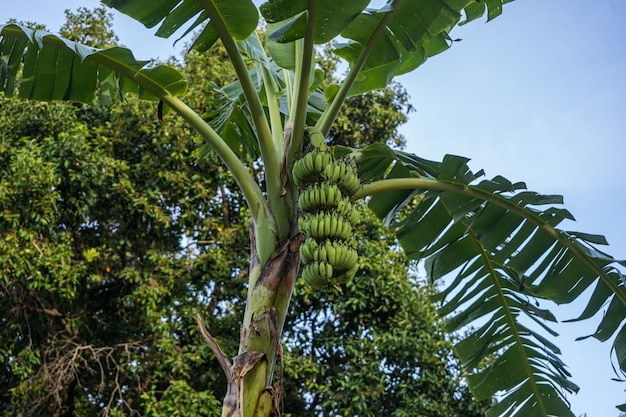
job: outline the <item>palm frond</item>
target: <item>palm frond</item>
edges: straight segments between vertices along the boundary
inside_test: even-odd
[[[165,65],[149,66],[149,61],[138,61],[128,49],[117,47],[101,50],[70,41],[44,31],[30,29],[12,24],[0,26],[0,88],[8,97],[18,92],[19,97],[44,101],[61,100],[90,103],[99,94],[101,100],[107,102],[118,96],[122,97],[129,93],[134,93],[140,99],[157,99],[167,95],[175,96],[184,94],[187,89],[187,83],[179,72],[173,68]]]
[[[559,358],[560,350],[551,340],[557,335],[549,325],[557,321],[551,312],[542,308],[538,300],[549,300],[561,304],[579,299],[585,290],[595,286],[595,291],[578,320],[590,317],[607,304],[607,312],[594,336],[603,341],[618,331],[614,347],[624,372],[624,327],[619,330],[626,316],[626,293],[619,265],[626,266],[593,246],[607,243],[601,236],[566,231],[556,227],[565,220],[573,220],[573,216],[561,207],[562,197],[527,191],[524,183],[514,183],[502,177],[481,180],[484,172],[472,173],[465,158],[447,155],[441,163],[430,162],[403,152],[394,151],[384,145],[374,145],[360,151],[362,175],[371,183],[364,186],[361,195],[372,195],[368,206],[394,230],[398,240],[410,258],[423,261],[428,277],[435,282],[446,281],[434,300],[441,303],[441,312],[451,333],[467,329],[467,335],[455,347],[466,371],[471,373],[467,380],[477,399],[498,397],[499,401],[487,415],[520,416],[571,415],[565,394],[577,391],[564,364]],[[496,357],[494,362],[484,368],[484,360]]]
[[[141,23],[148,28],[157,27],[156,36],[168,38],[185,27],[187,27],[178,40],[193,32],[198,28],[203,28],[191,46],[202,51],[207,51],[219,38],[215,25],[217,23],[210,19],[205,6],[209,5],[219,16],[219,24],[223,24],[235,40],[244,40],[257,28],[259,17],[258,11],[252,0],[207,0],[203,1],[191,0],[102,0],[103,4],[116,9]]]

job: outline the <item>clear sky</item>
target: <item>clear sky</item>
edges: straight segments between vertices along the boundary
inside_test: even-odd
[[[409,92],[416,110],[402,130],[407,139],[409,150],[425,158],[440,160],[447,152],[470,157],[472,170],[485,169],[488,178],[500,174],[513,181],[525,181],[530,189],[545,194],[564,194],[566,206],[578,220],[566,229],[605,235],[611,245],[606,251],[618,258],[626,259],[626,220],[623,215],[626,201],[626,136],[626,3],[622,0],[518,0],[505,6],[503,15],[491,22],[478,21],[457,29],[452,35],[463,40],[413,73],[399,79]],[[590,417],[616,417],[619,413],[614,405],[626,402],[625,385],[610,380],[615,377],[610,360],[610,344],[591,339],[574,343],[576,337],[593,333],[597,318],[587,323],[563,324],[557,328],[561,335],[557,342],[581,392],[569,398],[575,415],[586,413]],[[0,22],[13,18],[44,23],[55,32],[64,20],[63,10],[80,6],[94,7],[100,3],[94,0],[21,0],[17,2],[5,2],[0,10]],[[171,40],[159,40],[137,23],[115,12],[114,29],[122,43],[134,51],[137,58],[165,58],[175,54]],[[560,320],[575,317],[582,306],[554,309]]]

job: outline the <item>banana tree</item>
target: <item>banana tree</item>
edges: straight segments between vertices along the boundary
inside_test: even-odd
[[[258,7],[250,0],[103,0],[104,4],[134,18],[163,37],[194,35],[191,47],[205,52],[220,40],[228,55],[239,80],[220,89],[223,97],[211,113],[199,114],[182,100],[188,84],[174,68],[136,60],[129,50],[117,47],[98,50],[47,33],[9,24],[0,27],[0,85],[5,93],[36,100],[109,101],[129,96],[155,101],[159,119],[173,111],[189,123],[203,139],[203,149],[215,151],[237,182],[250,210],[250,262],[246,311],[242,322],[238,355],[229,359],[198,318],[199,329],[224,370],[228,383],[222,416],[279,416],[282,384],[275,369],[281,366],[281,335],[295,281],[299,276],[318,291],[347,292],[346,281],[360,278],[352,226],[358,220],[354,206],[364,203],[391,228],[408,256],[421,262],[433,282],[444,282],[435,299],[450,331],[465,334],[455,348],[467,374],[467,380],[477,400],[499,397],[488,415],[527,416],[572,415],[565,394],[577,391],[553,341],[556,334],[549,325],[556,317],[535,300],[549,300],[563,305],[579,298],[589,288],[593,293],[577,320],[587,319],[606,306],[606,311],[593,336],[603,341],[615,336],[614,349],[621,370],[626,372],[626,293],[619,265],[626,266],[593,246],[606,243],[602,236],[561,230],[557,225],[571,217],[559,197],[527,191],[523,183],[470,171],[465,158],[449,155],[437,163],[379,144],[360,149],[326,145],[325,139],[346,98],[386,86],[396,76],[413,71],[431,57],[449,48],[451,29],[487,15],[488,21],[498,16],[507,0],[391,0],[385,1],[269,0]],[[341,83],[320,89],[325,75],[316,66],[316,47],[327,44],[350,67]],[[260,14],[266,22],[266,36],[258,35]],[[261,179],[251,174],[262,167]]]

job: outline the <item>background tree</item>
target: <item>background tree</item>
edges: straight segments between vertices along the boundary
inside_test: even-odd
[[[112,47],[118,45],[119,39],[113,31],[110,23],[112,19],[112,14],[102,7],[92,9],[84,7],[78,7],[75,12],[71,10],[65,10],[66,23],[59,29],[59,34],[65,38],[93,47],[100,48]]]
[[[560,303],[570,302],[592,286],[596,291],[580,319],[594,315],[605,304],[610,306],[595,335],[599,340],[616,333],[615,347],[620,364],[626,355],[619,325],[626,303],[620,271],[614,260],[592,247],[606,242],[600,236],[562,231],[555,227],[572,215],[560,208],[561,198],[526,192],[524,183],[513,183],[501,177],[480,181],[482,174],[469,171],[467,159],[448,155],[438,164],[376,143],[359,150],[337,146],[329,150],[324,141],[348,97],[385,87],[393,77],[414,70],[427,59],[451,46],[450,29],[486,14],[490,20],[502,13],[502,1],[392,0],[379,9],[367,8],[369,1],[349,3],[349,7],[313,0],[294,5],[283,0],[268,1],[259,8],[270,26],[266,45],[255,35],[259,13],[252,1],[226,2],[221,0],[147,5],[146,0],[131,0],[124,2],[104,1],[148,26],[160,24],[156,35],[168,37],[191,20],[192,29],[207,21],[192,47],[203,53],[220,39],[239,80],[222,89],[221,110],[210,115],[212,125],[179,99],[188,86],[179,72],[168,66],[147,67],[124,49],[115,48],[99,51],[11,25],[2,28],[5,62],[1,80],[5,90],[12,94],[22,59],[24,63],[19,93],[22,97],[49,100],[91,101],[97,91],[104,100],[116,94],[135,93],[141,98],[158,99],[160,116],[173,109],[190,124],[227,167],[242,192],[252,220],[247,299],[238,353],[231,361],[199,321],[199,327],[228,379],[223,415],[266,416],[279,413],[280,384],[275,385],[274,371],[282,356],[280,340],[302,253],[305,266],[301,275],[312,285],[339,291],[339,285],[352,276],[358,264],[338,261],[336,250],[308,249],[324,233],[352,245],[345,225],[356,225],[356,212],[330,193],[336,185],[355,202],[370,195],[367,206],[390,226],[409,257],[422,260],[431,279],[438,280],[455,272],[449,287],[441,290],[436,299],[444,302],[441,311],[449,317],[446,328],[450,333],[480,322],[456,347],[475,395],[481,400],[505,392],[489,414],[571,415],[563,394],[576,390],[554,344],[543,333],[554,316],[527,300],[535,296]],[[350,69],[341,82],[319,90],[324,73],[315,69],[314,46],[328,43],[339,35],[348,42],[334,46],[333,52],[345,59]],[[498,356],[488,368],[480,367],[485,357]],[[338,217],[344,216],[341,236],[337,230]],[[538,328],[527,327],[526,319],[537,322]],[[342,165],[350,176],[337,175]],[[263,170],[260,183],[252,173]],[[356,166],[361,180],[353,176]],[[332,172],[323,167],[325,158]]]
[[[224,201],[218,187],[229,187],[229,177],[212,168],[211,155],[199,162],[190,156],[196,147],[191,131],[174,122],[165,129],[155,121],[154,108],[141,102],[118,103],[114,106],[91,106],[22,102],[2,98],[3,180],[3,249],[2,309],[7,325],[2,328],[3,370],[3,415],[94,415],[116,409],[122,412],[140,408],[147,415],[160,413],[214,415],[220,404],[209,387],[223,384],[222,373],[213,374],[207,367],[213,357],[198,341],[194,323],[198,304],[206,305],[205,316],[220,318],[213,328],[224,327],[229,335],[237,331],[241,282],[232,272],[245,269],[247,253],[241,256],[246,246],[236,228],[247,227],[246,213],[240,214],[240,197],[233,195]],[[101,8],[97,27],[88,19],[95,43],[104,34],[113,39],[106,16]],[[67,13],[75,30],[89,13],[82,9],[78,15]],[[215,293],[227,292],[235,287],[235,293],[221,295],[218,306]],[[204,71],[217,80],[219,73],[211,73],[212,64]],[[188,243],[203,242],[201,249]]]
[[[3,193],[2,252],[1,306],[4,325],[0,333],[4,362],[0,400],[1,415],[91,416],[100,414],[183,415],[217,415],[225,381],[212,354],[196,333],[195,318],[199,304],[214,335],[232,356],[236,351],[236,337],[245,299],[242,286],[247,267],[247,233],[249,215],[232,181],[209,152],[197,158],[196,136],[175,119],[164,126],[158,123],[154,108],[140,101],[102,105],[43,104],[0,97],[0,106],[5,110],[0,118]],[[313,415],[315,411],[368,414],[412,412],[419,401],[423,415],[475,415],[478,409],[459,377],[459,371],[424,291],[410,283],[401,254],[384,252],[365,240],[361,248],[374,262],[362,271],[361,288],[331,311],[307,288],[301,285],[295,297],[295,320],[287,329],[285,412],[294,415]],[[208,80],[224,83],[234,78],[218,48],[206,56],[192,52],[185,57],[185,75],[194,82],[194,105],[208,112],[216,94]],[[99,46],[117,39],[110,29],[110,16],[98,8],[94,13],[82,8],[76,13],[67,11],[68,23],[62,29],[70,39],[73,32]],[[388,106],[370,95],[371,125],[392,136],[404,117],[400,106]],[[323,312],[329,320],[325,331],[315,336],[316,351],[300,351],[309,330],[302,325]],[[354,337],[344,340],[329,330],[348,321],[355,323]],[[375,379],[378,391],[360,402],[352,398],[354,391],[363,392]],[[348,386],[338,373],[339,366],[359,370]],[[342,349],[362,353],[345,361],[327,355]],[[384,232],[371,217],[363,226],[373,236]],[[391,321],[421,317],[401,332]],[[362,349],[358,334],[376,332],[367,349]],[[371,307],[377,302],[396,305],[389,314]],[[385,364],[393,375],[385,379],[378,366]],[[385,351],[374,348],[383,339],[389,350]],[[370,289],[377,287],[376,298],[368,301]]]
[[[189,135],[166,134],[134,104],[112,109],[77,109],[70,106],[2,103],[12,111],[2,118],[5,142],[4,164],[10,171],[2,179],[14,199],[2,198],[5,217],[13,220],[3,225],[3,315],[10,324],[1,329],[6,369],[3,399],[6,415],[94,415],[112,405],[124,410],[140,407],[141,395],[168,410],[168,400],[161,404],[156,400],[163,396],[182,410],[214,414],[217,401],[206,388],[211,374],[205,367],[196,374],[193,362],[205,363],[208,352],[196,343],[189,347],[189,315],[184,302],[205,305],[207,317],[229,309],[211,302],[212,289],[206,285],[206,271],[214,282],[228,281],[223,290],[236,281],[230,277],[243,245],[221,225],[222,204],[217,199],[215,178],[197,176],[203,165],[189,164],[188,155],[194,147]],[[210,256],[223,251],[214,246],[191,256],[193,249],[181,246],[180,239],[202,234],[201,238],[229,251],[229,258]],[[51,114],[59,117],[51,130],[40,129]],[[229,326],[228,315],[214,327]],[[231,224],[237,221],[237,208],[233,205]],[[40,183],[34,183],[33,169],[40,174]],[[42,136],[22,136],[40,132]]]

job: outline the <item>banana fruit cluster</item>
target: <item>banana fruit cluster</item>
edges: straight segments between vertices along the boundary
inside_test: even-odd
[[[319,287],[346,282],[353,278],[358,269],[358,255],[352,235],[353,224],[358,220],[358,211],[351,201],[352,196],[359,190],[361,186],[354,162],[348,159],[335,160],[326,145],[322,134],[313,128],[306,128],[310,143],[310,151],[305,154],[294,164],[292,172],[294,180],[300,191],[298,206],[300,211],[299,226],[301,232],[306,236],[300,248],[300,254],[303,265],[302,276],[306,283],[314,287]]]

